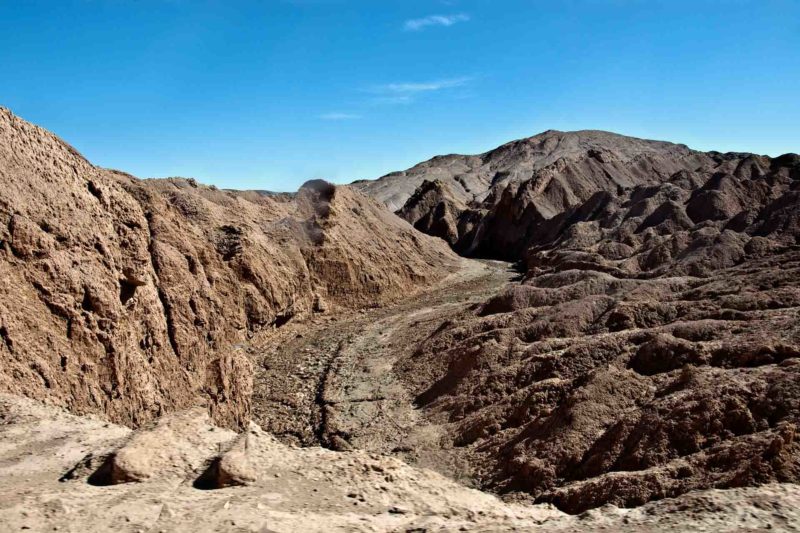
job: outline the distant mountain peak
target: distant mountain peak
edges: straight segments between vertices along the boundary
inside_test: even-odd
[[[500,181],[507,183],[528,179],[532,173],[554,164],[560,160],[573,163],[590,158],[627,163],[639,158],[648,157],[664,162],[672,169],[685,168],[681,161],[700,153],[684,145],[663,141],[642,139],[601,130],[563,131],[551,129],[532,136],[511,141],[485,152],[475,155],[452,154],[435,156],[405,171],[392,173],[374,181],[359,181],[356,186],[384,203],[392,210],[400,210],[424,180],[438,179],[449,185],[454,194],[454,199],[460,202],[468,202],[485,198],[491,188]],[[506,175],[507,179],[497,180],[498,176]]]

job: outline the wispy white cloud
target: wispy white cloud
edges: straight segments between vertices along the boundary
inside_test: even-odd
[[[319,116],[320,119],[325,120],[336,121],[351,120],[360,119],[361,115],[351,113],[337,112],[329,112],[331,113],[326,113]]]
[[[466,85],[473,79],[470,77],[460,77],[458,78],[453,78],[419,82],[399,82],[373,86],[365,90],[376,95],[370,102],[377,105],[386,104],[390,105],[395,104],[410,104],[418,97],[425,94],[430,94],[440,91],[461,87]]]
[[[460,87],[470,82],[472,78],[468,77],[461,77],[457,78],[453,78],[436,80],[424,82],[405,82],[391,83],[377,86],[373,88],[373,92],[397,95],[410,95],[427,92],[432,92],[455,87]]]
[[[469,15],[462,13],[457,14],[445,15],[433,15],[421,18],[405,20],[404,29],[407,31],[419,31],[431,26],[440,26],[449,27],[461,22],[465,22],[470,20]]]
[[[409,104],[413,102],[413,98],[409,95],[388,95],[384,96],[378,96],[369,100],[368,103],[374,105],[392,105]]]
[[[466,78],[460,78],[456,79],[442,80],[437,81],[417,83],[394,83],[383,86],[387,92],[398,93],[415,93],[437,91],[444,89],[461,86],[470,81]]]

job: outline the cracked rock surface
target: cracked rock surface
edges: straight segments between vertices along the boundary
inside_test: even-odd
[[[419,233],[373,201],[348,188],[310,181],[295,196],[217,190],[186,179],[140,180],[126,174],[96,167],[58,138],[0,108],[0,363],[0,390],[58,403],[77,413],[103,413],[113,421],[135,427],[177,409],[199,405],[207,407],[215,421],[229,427],[246,427],[251,413],[252,368],[244,350],[249,341],[326,306],[354,308],[379,304],[409,294],[443,277],[458,258],[439,241]]]

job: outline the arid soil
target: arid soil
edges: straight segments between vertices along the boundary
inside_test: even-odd
[[[414,397],[402,377],[394,371],[394,364],[412,353],[419,342],[431,334],[446,320],[494,294],[510,279],[518,275],[507,262],[463,260],[460,268],[421,295],[378,308],[316,317],[307,323],[299,322],[282,330],[283,341],[250,346],[255,372],[253,403],[255,421],[268,431],[286,442],[304,445],[320,445],[339,450],[362,449],[374,452],[396,454],[415,464],[422,463],[454,477],[468,479],[452,462],[454,458],[448,450],[443,450],[442,429],[421,418],[414,406]]]
[[[325,531],[704,530],[800,529],[800,450],[796,435],[800,408],[800,157],[695,152],[684,146],[599,132],[546,132],[477,156],[443,156],[380,180],[347,186],[311,181],[294,194],[218,190],[186,179],[143,180],[92,165],[59,138],[0,108],[0,529],[46,531]],[[458,258],[454,250],[491,259]]]
[[[204,408],[175,412],[135,431],[94,418],[73,416],[62,410],[16,396],[0,395],[0,522],[4,531],[66,532],[107,531],[124,532],[165,531],[227,532],[242,531],[286,533],[306,532],[605,531],[727,531],[797,530],[800,526],[800,489],[794,484],[771,484],[755,489],[710,490],[664,500],[633,509],[609,507],[575,516],[564,514],[551,506],[505,503],[494,496],[464,486],[430,470],[414,468],[397,459],[361,451],[336,452],[317,447],[297,448],[282,444],[253,423],[241,434],[213,426]]]

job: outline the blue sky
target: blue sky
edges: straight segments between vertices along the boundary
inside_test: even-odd
[[[121,169],[142,177],[187,175],[222,187],[294,190],[306,179],[320,177],[339,182],[376,177],[443,153],[475,153],[548,129],[603,129],[631,135],[676,141],[701,149],[752,151],[774,155],[800,149],[800,0],[492,0],[402,1],[294,0],[256,1],[151,0],[0,0],[0,104],[63,137],[97,165]]]

